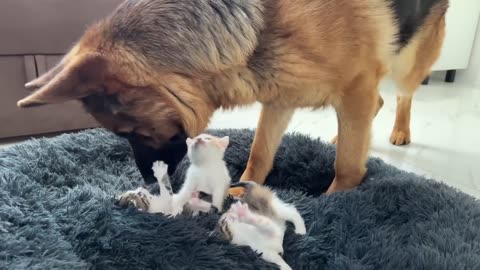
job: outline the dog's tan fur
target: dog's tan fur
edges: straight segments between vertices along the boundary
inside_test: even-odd
[[[425,25],[408,46],[395,59],[393,67],[393,77],[399,86],[397,101],[397,110],[395,124],[390,139],[391,143],[397,145],[410,144],[410,112],[412,100],[412,96],[423,80],[429,75],[431,67],[440,55],[441,49],[445,34],[445,16],[439,18],[433,15],[428,17]]]
[[[439,54],[444,34],[444,6],[437,6],[438,12],[431,12],[426,21],[410,43],[397,54],[394,47],[397,31],[391,10],[385,0],[340,0],[336,1],[288,0],[264,1],[263,30],[256,35],[254,31],[244,33],[246,41],[245,48],[230,46],[228,62],[222,61],[214,49],[207,52],[208,58],[192,53],[189,60],[195,68],[179,69],[174,62],[155,66],[141,53],[114,42],[105,34],[110,26],[109,18],[92,27],[65,58],[56,70],[28,84],[32,88],[41,89],[18,103],[20,107],[57,102],[75,98],[83,98],[87,108],[102,125],[116,132],[135,132],[144,136],[146,143],[152,146],[159,146],[182,129],[190,136],[196,136],[206,128],[213,112],[219,108],[230,108],[259,101],[263,106],[247,166],[241,179],[263,183],[272,166],[273,158],[286,128],[296,108],[305,107],[319,108],[330,105],[336,109],[339,123],[337,155],[335,164],[336,176],[328,192],[349,189],[359,184],[366,172],[365,165],[368,153],[372,120],[383,103],[378,92],[379,81],[387,74],[392,74],[402,90],[399,95],[397,117],[391,139],[394,144],[408,143],[410,139],[409,127],[411,99],[414,91],[425,77]],[[92,110],[95,98],[115,95],[122,105],[118,111]],[[232,42],[228,37],[223,42]]]

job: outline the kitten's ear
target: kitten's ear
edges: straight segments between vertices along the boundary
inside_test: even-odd
[[[221,138],[218,140],[220,147],[224,150],[228,147],[229,143],[229,138],[230,137],[226,136],[222,138]]]
[[[193,144],[194,140],[190,138],[187,138],[186,141],[187,146],[191,146]]]

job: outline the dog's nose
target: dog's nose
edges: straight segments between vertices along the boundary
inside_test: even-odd
[[[130,137],[128,139],[132,148],[136,164],[146,184],[156,183],[156,180],[152,169],[152,164],[156,161],[160,160],[168,164],[168,174],[171,175],[174,173],[177,166],[183,158],[187,151],[187,147],[185,143],[186,136],[183,136],[183,138],[170,141],[157,150],[148,146],[137,139]]]

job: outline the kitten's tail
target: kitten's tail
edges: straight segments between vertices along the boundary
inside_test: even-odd
[[[295,233],[302,235],[306,234],[306,228],[305,223],[303,219],[298,211],[295,206],[292,205],[284,202],[275,196],[273,199],[272,204],[275,211],[279,217],[285,220],[289,221],[293,223],[295,228]]]
[[[279,266],[280,270],[292,270],[292,269],[284,260],[280,254],[274,252],[268,251],[270,252],[263,252],[261,256],[262,256],[263,259],[269,262],[271,262]]]

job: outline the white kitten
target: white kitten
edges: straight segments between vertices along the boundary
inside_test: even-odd
[[[186,177],[183,185],[181,189],[177,194],[173,194],[169,178],[167,173],[168,167],[165,163],[158,161],[153,164],[152,169],[160,187],[160,195],[153,195],[145,189],[141,188],[123,193],[118,200],[118,205],[125,206],[131,203],[140,210],[147,211],[151,213],[161,213],[174,216],[184,212],[191,212],[192,216],[202,212],[209,212],[212,205],[220,211],[222,210],[224,200],[227,195],[227,191],[230,183],[230,177],[223,158],[225,150],[228,147],[229,137],[220,138],[206,134],[202,134],[193,139],[187,139],[188,151],[188,156],[191,160],[191,164],[187,171]],[[211,195],[212,199],[211,203],[202,200],[201,193]]]
[[[221,232],[226,239],[237,245],[245,245],[250,247],[261,255],[264,260],[277,264],[283,270],[288,270],[292,268],[282,259],[283,251],[283,240],[286,228],[286,221],[290,221],[294,224],[296,233],[302,235],[306,234],[306,229],[304,221],[294,206],[281,201],[273,192],[266,187],[258,185],[252,182],[242,182],[232,185],[232,187],[238,187],[242,186],[246,189],[242,196],[241,200],[232,206],[219,220],[217,229]]]
[[[228,194],[228,190],[231,180],[225,161],[223,159],[225,151],[229,143],[229,137],[220,138],[206,134],[202,134],[192,139],[188,138],[187,141],[188,150],[187,154],[191,162],[191,164],[186,173],[186,177],[183,185],[179,192],[173,196],[173,204],[175,209],[180,210],[190,199],[193,192],[201,192],[212,195],[212,205],[219,211],[223,211],[223,204],[225,199]]]

